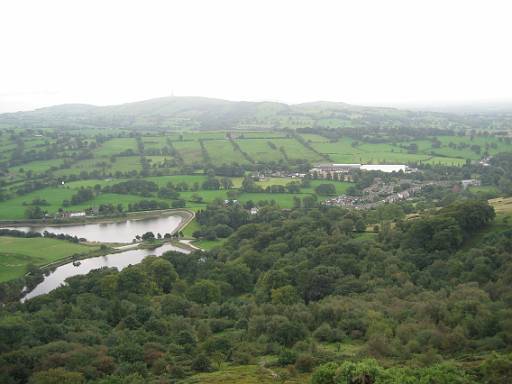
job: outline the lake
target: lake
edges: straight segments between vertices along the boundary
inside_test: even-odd
[[[74,266],[72,262],[60,266],[53,270],[49,275],[45,276],[44,280],[22,298],[22,302],[37,296],[48,293],[62,285],[68,277],[79,275],[84,275],[95,269],[106,267],[116,267],[119,271],[130,265],[138,264],[146,257],[150,255],[160,256],[167,251],[176,251],[184,253],[189,253],[190,251],[175,246],[169,243],[165,244],[152,250],[146,249],[135,249],[113,254],[80,260],[80,266]]]
[[[88,241],[110,243],[131,243],[135,236],[144,234],[146,232],[161,233],[162,237],[166,233],[171,233],[178,228],[182,220],[182,216],[172,215],[153,218],[135,219],[120,222],[98,223],[79,224],[55,226],[53,225],[38,225],[10,228],[25,231],[33,231],[42,233],[46,231],[58,234],[62,233],[87,239]]]
[[[174,232],[182,222],[183,217],[175,215],[165,215],[159,217],[136,219],[131,219],[119,222],[77,224],[67,225],[34,225],[8,228],[24,231],[42,232],[46,231],[58,234],[63,233],[68,235],[86,239],[91,242],[114,243],[131,243],[136,236],[149,232],[165,234]],[[186,253],[191,252],[186,249],[177,247],[169,243],[165,244],[152,250],[146,249],[133,249],[98,257],[94,257],[80,260],[80,265],[76,266],[71,262],[60,266],[46,276],[42,282],[24,296],[22,301],[47,293],[60,286],[71,276],[88,274],[91,270],[107,267],[114,267],[121,270],[129,265],[139,264],[145,257],[152,255],[159,256],[170,250]]]

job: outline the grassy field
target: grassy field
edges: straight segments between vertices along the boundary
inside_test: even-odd
[[[227,383],[248,384],[273,384],[278,383],[299,384],[304,384],[309,383],[310,374],[298,374],[292,378],[288,375],[286,380],[281,380],[280,377],[284,378],[286,376],[281,376],[286,370],[272,367],[271,369],[265,368],[258,365],[232,366],[227,365],[221,367],[221,369],[211,373],[206,373],[198,374],[184,380],[183,384],[223,384]]]
[[[27,265],[32,264],[37,266],[41,266],[76,254],[85,254],[97,250],[98,247],[71,243],[67,241],[61,240],[42,238],[26,238],[0,237],[0,282],[11,280],[23,276],[26,272]]]
[[[248,162],[243,155],[239,151],[235,151],[230,141],[226,140],[212,140],[208,141],[204,141],[205,146],[212,162],[216,164],[229,164],[233,163],[244,164]]]
[[[100,157],[105,156],[109,156],[117,154],[130,149],[135,152],[137,151],[137,147],[135,139],[131,138],[114,138],[102,143],[100,147],[94,150],[94,155]]]
[[[203,163],[203,159],[200,145],[198,141],[177,141],[172,143],[173,145],[183,159],[184,162],[188,164]]]
[[[467,159],[478,161],[486,150],[491,155],[501,152],[512,150],[512,146],[500,141],[494,137],[476,137],[472,139],[468,136],[439,136],[438,140],[442,143],[440,148],[434,148],[431,140],[418,140],[394,143],[355,143],[351,138],[342,138],[336,142],[332,142],[321,136],[313,134],[302,134],[303,138],[310,143],[316,150],[329,156],[334,162],[343,163],[414,163],[437,164],[459,166],[463,165]],[[411,144],[416,144],[417,149],[413,154],[406,148]],[[482,148],[479,154],[470,148],[474,145],[478,145]],[[461,143],[466,148],[458,148]]]
[[[331,184],[335,186],[337,195],[340,195],[345,193],[348,188],[352,185],[352,183],[346,182],[331,181],[323,180],[311,180],[309,188],[305,188],[301,189],[301,192],[315,194],[314,189],[318,186],[322,184]],[[322,197],[319,198],[322,199]]]
[[[242,150],[247,153],[250,157],[256,161],[275,161],[277,162],[284,159],[283,153],[276,149],[270,147],[269,142],[275,143],[279,143],[279,140],[265,139],[254,139],[250,140],[236,140]]]
[[[25,219],[25,212],[28,207],[22,203],[26,202],[28,203],[37,198],[45,199],[49,205],[41,207],[50,214],[57,213],[64,200],[69,200],[76,191],[74,188],[59,187],[57,188],[47,188],[8,200],[0,202],[0,220],[18,220]],[[143,197],[131,195],[124,195],[103,193],[89,201],[76,205],[71,205],[65,209],[72,211],[79,211],[91,207],[98,206],[102,204],[111,204],[115,205],[120,204],[126,209],[128,204],[140,201]],[[158,198],[152,198],[153,200],[166,201]]]
[[[201,139],[212,164],[219,165],[233,163],[246,164],[250,162],[307,160],[312,164],[328,161],[316,152],[329,156],[332,161],[342,163],[409,163],[442,164],[457,166],[463,165],[467,159],[478,160],[485,151],[492,154],[504,151],[512,151],[512,145],[491,136],[439,136],[440,147],[434,148],[431,138],[412,141],[381,143],[356,142],[345,136],[335,142],[317,134],[301,134],[308,145],[303,144],[287,131],[191,131],[160,133],[141,132],[141,137],[145,148],[155,150],[145,157],[154,171],[162,170],[162,174],[177,173],[184,166],[197,165],[181,173],[202,172],[205,162],[200,143]],[[9,167],[5,175],[0,178],[12,198],[0,203],[0,219],[24,219],[26,207],[23,203],[38,198],[46,199],[50,205],[44,208],[50,213],[56,212],[62,205],[63,200],[68,199],[82,186],[111,185],[120,181],[133,178],[130,173],[143,171],[135,137],[116,137],[108,139],[92,150],[93,159],[78,156],[82,150],[70,144],[54,146],[58,156],[49,160],[29,161]],[[227,199],[226,190],[212,191],[201,190],[201,184],[207,179],[203,173],[196,174],[151,177],[147,178],[162,187],[169,182],[176,184],[186,182],[190,191],[180,193],[190,209],[199,209],[215,199]],[[16,196],[16,189],[24,183],[53,168],[52,174],[57,181],[61,178],[72,176],[86,180],[66,183],[65,188],[47,188],[21,196]],[[293,194],[240,193],[237,198],[243,203],[250,200],[254,202],[274,200],[280,207],[289,208],[293,206]],[[101,194],[92,201],[70,208],[76,210],[105,203],[128,205],[143,198],[138,196]],[[40,137],[29,135],[22,138],[25,149],[41,153],[48,150],[48,145],[58,143],[54,136]],[[0,163],[14,154],[17,145],[4,134],[0,139]],[[104,131],[86,128],[82,132],[82,144],[89,145],[95,141],[94,136]],[[264,188],[273,184],[284,185],[294,180],[287,178],[272,178],[257,183]],[[158,150],[168,146],[169,140],[180,155],[174,159],[169,155],[159,154]],[[323,181],[313,181],[310,188],[302,188],[299,198],[315,193],[313,189]],[[288,122],[290,126],[307,124],[308,118],[300,119],[295,117]],[[350,184],[344,183],[335,183],[337,194],[344,193]],[[119,135],[127,133],[121,129],[105,129],[105,134]],[[240,188],[242,177],[232,178],[234,189]],[[236,150],[228,139],[228,134],[234,139],[242,151]],[[199,195],[204,200],[200,203],[192,202],[194,195]],[[131,156],[118,156],[129,149],[136,154]],[[87,174],[94,171],[99,179],[91,180]],[[481,154],[477,154],[471,146],[480,145]],[[408,148],[412,143],[418,148],[412,154]],[[493,193],[488,191],[474,189],[478,193]],[[330,117],[326,116],[324,121],[328,126]],[[67,168],[59,169],[65,163]]]
[[[112,179],[96,179],[75,181],[67,183],[63,186],[46,188],[7,200],[0,203],[0,220],[20,220],[26,218],[25,213],[30,202],[36,198],[45,199],[49,205],[42,207],[50,214],[54,214],[61,208],[64,200],[69,200],[81,187],[93,187],[97,185],[103,187],[116,184],[128,179]],[[201,184],[207,179],[207,175],[200,174],[196,175],[177,175],[145,178],[146,180],[153,181],[161,187],[171,182],[175,185],[185,182],[191,190],[196,183],[199,189],[180,192],[180,197],[186,200],[186,207],[192,209],[200,209],[216,199],[224,200],[228,198],[228,190],[202,190]],[[301,193],[297,194],[281,193],[249,193],[239,192],[237,198],[242,204],[250,200],[256,203],[263,201],[274,202],[282,208],[292,208],[294,203],[294,197],[302,198],[315,194],[315,186],[326,183],[335,185],[337,194],[343,194],[351,184],[346,182],[341,182],[321,180],[312,180],[310,187],[301,189]],[[78,211],[104,204],[122,205],[124,209],[128,209],[128,204],[137,202],[143,199],[149,199],[171,203],[171,201],[153,196],[145,197],[133,195],[125,195],[106,193],[101,193],[92,200],[76,205],[69,206],[65,210]],[[269,178],[256,183],[263,188],[273,185],[285,185],[295,180],[290,178]],[[233,185],[232,191],[238,191],[242,182],[242,177],[231,178]],[[202,202],[194,202],[196,196],[201,196]],[[328,197],[318,196],[319,201]]]

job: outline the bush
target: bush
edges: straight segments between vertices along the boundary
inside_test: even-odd
[[[199,354],[193,361],[191,367],[194,371],[199,372],[206,372],[211,371],[211,363],[207,356],[204,354]]]
[[[279,354],[277,362],[279,366],[285,366],[289,365],[294,364],[297,358],[297,354],[293,351],[289,349],[283,349]]]
[[[250,353],[239,351],[235,351],[232,356],[231,358],[233,363],[237,365],[248,365],[252,363],[253,362],[253,358]]]
[[[311,384],[335,384],[336,371],[338,367],[337,364],[331,362],[323,365],[317,368],[311,377]]]
[[[297,357],[295,364],[295,368],[300,372],[311,372],[315,364],[314,363],[314,358],[309,354],[303,354]]]
[[[333,341],[335,334],[335,333],[328,323],[324,323],[318,327],[314,332],[313,335],[316,340],[323,342],[328,342]]]
[[[324,196],[333,195],[337,194],[336,193],[336,189],[334,184],[319,184],[315,189],[316,194]]]
[[[176,199],[178,200],[173,200],[171,204],[172,208],[182,208],[186,206],[186,201],[183,199]]]

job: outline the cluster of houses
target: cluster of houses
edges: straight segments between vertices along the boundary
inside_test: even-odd
[[[361,196],[356,196],[342,195],[322,202],[326,205],[347,207],[358,209],[372,209],[382,204],[393,203],[409,199],[421,192],[423,188],[434,185],[443,186],[450,186],[453,182],[445,181],[432,181],[424,182],[402,179],[392,183],[384,183],[380,178],[376,178],[373,184],[363,190]],[[478,180],[472,180],[470,185],[478,185]],[[465,185],[461,183],[459,185]]]
[[[59,212],[58,217],[61,218],[75,218],[86,217],[86,212],[80,211],[82,212],[73,212],[61,211],[63,212]]]

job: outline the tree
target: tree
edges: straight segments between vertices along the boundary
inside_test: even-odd
[[[195,203],[201,203],[203,201],[203,197],[195,193],[191,196],[190,200]]]
[[[289,285],[285,285],[285,286],[278,288],[272,290],[271,295],[272,303],[275,304],[292,305],[297,303],[300,301],[300,297],[297,291],[293,286]]]
[[[452,217],[459,223],[460,227],[464,232],[469,233],[473,232],[489,224],[495,217],[494,208],[489,205],[487,201],[472,200],[462,202],[453,204],[445,209],[441,210],[440,215]]]
[[[208,304],[214,302],[220,302],[221,294],[219,286],[213,282],[208,280],[199,280],[188,289],[187,293],[187,297],[191,300],[197,303],[202,304]]]
[[[242,182],[241,191],[246,192],[257,192],[261,191],[261,187],[257,186],[252,177],[248,176],[246,176],[243,180]]]
[[[148,257],[142,261],[146,264],[150,264],[146,267],[148,274],[157,285],[164,293],[168,293],[171,291],[172,287],[178,276],[172,264],[168,261],[162,258]]]
[[[316,203],[316,199],[311,196],[307,196],[303,198],[302,203],[303,207],[307,209],[309,209],[315,207]]]
[[[44,217],[46,212],[42,210],[43,209],[39,206],[31,206],[27,208],[25,212],[25,216],[30,219],[40,219]]]
[[[119,292],[123,293],[130,292],[139,293],[143,293],[147,291],[149,282],[145,273],[138,268],[133,266],[129,266],[121,271],[119,274],[118,283],[118,288]]]
[[[143,234],[141,238],[142,238],[143,241],[151,241],[155,239],[155,236],[153,232],[147,232]]]
[[[218,224],[212,229],[215,231],[216,237],[223,238],[230,236],[233,231],[233,229],[227,225],[225,224]]]
[[[319,195],[324,196],[334,195],[336,194],[336,190],[335,185],[331,184],[320,184],[315,188],[315,192]]]
[[[178,200],[173,200],[171,204],[172,208],[184,208],[186,205],[186,201],[183,199],[176,199]]]
[[[220,181],[221,184],[223,189],[228,190],[226,189],[231,189],[233,187],[233,183],[231,179],[226,177],[223,177]]]

